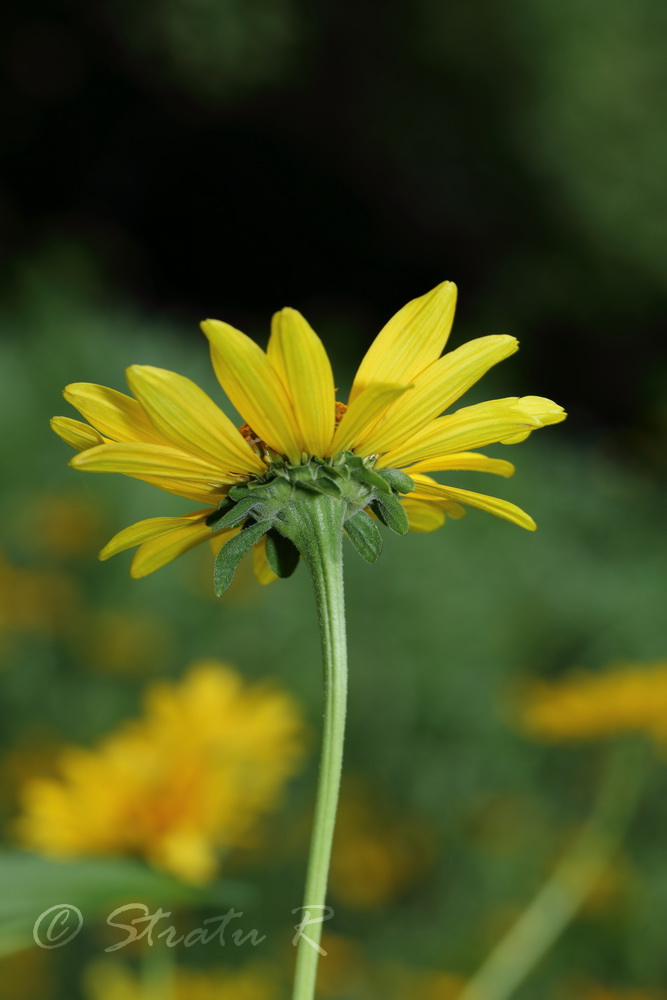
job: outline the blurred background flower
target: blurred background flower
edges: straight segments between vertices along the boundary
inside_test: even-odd
[[[194,663],[179,685],[156,683],[147,690],[144,718],[124,726],[92,749],[66,748],[57,757],[58,778],[31,779],[22,790],[24,812],[17,822],[17,835],[24,846],[51,856],[67,858],[121,854],[141,857],[187,881],[202,883],[216,875],[219,855],[236,846],[250,846],[256,838],[259,816],[277,806],[284,781],[293,773],[303,754],[303,734],[297,706],[289,696],[267,687],[245,687],[239,675],[220,662]]]

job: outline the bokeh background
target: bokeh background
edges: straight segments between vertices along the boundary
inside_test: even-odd
[[[176,500],[135,482],[81,476],[66,467],[67,450],[48,430],[48,417],[68,411],[59,394],[68,381],[93,381],[123,389],[123,368],[143,362],[183,372],[217,395],[198,321],[208,315],[229,321],[265,343],[271,313],[286,304],[301,309],[327,344],[343,389],[367,345],[394,310],[444,279],[457,281],[461,297],[451,344],[489,333],[514,333],[522,348],[469,398],[540,393],[565,405],[570,419],[513,450],[518,475],[497,490],[527,509],[541,526],[534,537],[476,511],[434,535],[387,540],[379,569],[348,556],[347,577],[352,669],[347,780],[332,890],[336,919],[322,995],[344,1000],[411,997],[452,1000],[542,884],[589,812],[615,741],[543,747],[516,725],[516,698],[527,678],[557,678],[578,667],[600,672],[616,661],[650,662],[667,657],[664,612],[667,244],[666,7],[658,2],[508,0],[306,4],[300,0],[111,0],[101,3],[4,3],[0,19],[3,125],[0,187],[1,457],[3,469],[0,639],[3,761],[2,964],[10,1000],[152,1000],[172,965],[205,972],[268,962],[269,984],[246,984],[243,1000],[288,996],[293,908],[299,906],[316,766],[321,689],[317,635],[306,573],[265,589],[256,586],[246,566],[222,603],[212,597],[210,555],[197,551],[145,581],[130,582],[125,557],[99,565],[95,553],[114,532],[134,519],[181,510]],[[249,680],[269,677],[299,701],[310,733],[304,767],[265,826],[262,844],[224,863],[221,879],[192,895],[170,881],[153,884],[154,899],[189,926],[233,904],[268,935],[262,948],[139,949],[122,957],[129,973],[89,971],[103,954],[105,891],[84,900],[92,916],[74,943],[53,953],[26,947],[27,912],[54,871],[20,867],[14,822],[27,781],[52,769],[62,746],[91,746],[140,712],[146,690],[161,675],[177,679],[201,657],[228,660]],[[654,998],[667,988],[667,864],[663,767],[658,749],[623,850],[565,935],[515,995],[526,1000]],[[228,994],[202,980],[201,999]],[[491,489],[461,474],[454,484]]]

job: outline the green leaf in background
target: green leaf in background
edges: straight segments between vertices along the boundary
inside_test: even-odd
[[[226,880],[201,888],[191,886],[136,862],[126,859],[59,861],[7,850],[0,853],[0,957],[22,949],[34,943],[33,932],[40,916],[52,907],[67,906],[79,908],[83,916],[84,925],[105,919],[116,907],[131,903],[146,903],[167,910],[174,905],[212,903],[238,907],[253,899],[253,888],[248,884]],[[72,922],[78,918],[73,910]]]

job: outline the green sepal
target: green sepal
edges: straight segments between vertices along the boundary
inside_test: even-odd
[[[270,568],[279,578],[287,578],[292,575],[298,564],[300,556],[299,551],[291,541],[280,533],[276,528],[270,528],[266,535],[266,557]]]
[[[346,532],[355,549],[367,562],[374,564],[379,558],[382,548],[382,537],[375,523],[365,511],[359,511],[346,520],[344,526]]]
[[[228,498],[229,498],[237,502],[245,498],[249,492],[249,485],[239,485],[231,487],[228,493]]]
[[[385,494],[391,493],[391,486],[383,477],[368,468],[363,468],[355,471],[353,477],[356,481],[361,482]]]
[[[209,514],[205,520],[205,523],[210,526],[215,525],[220,518],[229,511],[233,509],[234,503],[230,498],[226,496],[221,501],[216,510]]]
[[[374,512],[386,527],[400,535],[405,535],[409,530],[409,524],[406,512],[400,501],[393,492],[377,496],[371,506]]]
[[[243,522],[251,513],[261,500],[263,498],[255,493],[240,500],[228,511],[222,513],[222,516],[215,522],[209,521],[212,526],[212,530],[234,527]]]
[[[383,469],[378,470],[376,474],[386,481],[393,489],[402,494],[412,492],[415,488],[415,484],[411,477],[400,469]]]
[[[314,486],[318,489],[318,491],[337,498],[341,498],[341,490],[337,483],[325,473],[322,471],[318,475],[314,482]]]
[[[341,492],[338,486],[331,480],[324,477],[310,480],[301,480],[296,483],[296,487],[304,490],[310,493],[319,494],[324,494],[339,499],[341,498]]]
[[[271,525],[271,521],[266,520],[249,524],[227,542],[220,550],[215,560],[214,575],[214,584],[216,596],[221,596],[231,584],[238,564],[251,547],[259,541]]]

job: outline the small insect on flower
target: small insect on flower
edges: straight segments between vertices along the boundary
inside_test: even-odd
[[[564,420],[564,409],[547,398],[531,396],[496,399],[445,413],[486,371],[518,350],[514,336],[484,336],[442,355],[452,326],[457,295],[454,283],[446,282],[406,305],[383,327],[360,364],[346,405],[337,401],[332,369],[323,344],[300,313],[288,307],[274,315],[267,351],[227,323],[207,319],[201,326],[210,343],[213,367],[225,393],[246,422],[238,429],[209,396],[184,376],[150,366],[130,366],[126,375],[134,397],[94,384],[74,383],[63,394],[89,423],[66,417],[53,418],[52,428],[79,453],[70,463],[79,470],[122,473],[207,506],[189,514],[146,519],[119,532],[100,553],[102,559],[138,545],[130,573],[135,577],[145,576],[213,535],[220,547],[217,590],[225,590],[242,555],[254,548],[255,572],[262,583],[292,573],[298,560],[284,514],[307,492],[338,497],[344,504],[344,532],[367,561],[375,562],[382,546],[377,521],[397,532],[430,532],[442,526],[447,517],[461,518],[465,505],[480,508],[532,531],[536,525],[530,516],[509,501],[437,483],[428,473],[473,470],[505,476],[514,474],[513,464],[474,450],[498,442],[509,444],[524,440],[533,430]]]

